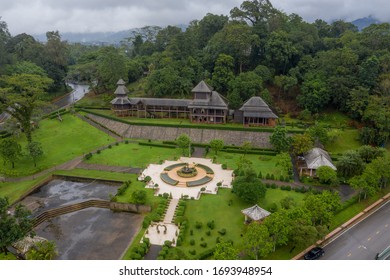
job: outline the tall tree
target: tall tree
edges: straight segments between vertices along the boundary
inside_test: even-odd
[[[217,91],[223,94],[226,94],[228,90],[228,86],[230,82],[234,79],[234,75],[233,71],[234,67],[234,59],[230,55],[220,54],[217,59],[215,65],[214,70],[212,76],[212,80],[211,82],[216,91]]]
[[[210,146],[213,151],[214,151],[215,155],[217,155],[219,151],[223,149],[224,145],[224,141],[221,139],[214,139],[210,141]]]
[[[291,230],[291,226],[289,218],[287,214],[287,211],[282,209],[274,213],[265,219],[264,224],[268,229],[269,234],[273,241],[273,248],[274,252],[276,250],[276,246],[282,245],[286,245],[287,244],[289,235]]]
[[[37,112],[37,110],[42,103],[41,98],[44,93],[52,83],[52,80],[48,78],[36,75],[26,74],[21,74],[1,78],[6,83],[7,87],[0,90],[0,106],[3,111],[5,111],[16,119],[19,123],[29,143],[32,142],[32,123],[31,123],[33,115]]]
[[[63,85],[66,89],[65,78],[67,71],[67,43],[61,40],[61,36],[58,31],[46,32],[47,42],[45,45],[44,51],[45,55],[45,65],[44,67],[48,74],[50,78],[54,81],[53,85],[56,87]]]
[[[270,142],[275,150],[280,153],[281,152],[286,152],[289,150],[291,142],[291,138],[287,136],[287,134],[286,129],[280,126],[277,126],[270,137]]]
[[[257,260],[261,257],[264,257],[271,253],[273,248],[273,244],[267,227],[263,224],[251,223],[248,227],[246,232],[243,237],[243,247],[247,255],[253,259]]]
[[[21,146],[12,138],[4,138],[0,143],[0,154],[5,162],[10,162],[13,168],[15,167],[15,163],[21,156]]]
[[[188,152],[190,149],[191,140],[189,136],[186,134],[184,133],[180,135],[176,140],[177,145],[182,149],[182,154],[185,155],[187,150]]]
[[[33,159],[34,165],[36,168],[37,160],[43,156],[43,152],[42,145],[38,142],[34,141],[29,143],[28,143],[26,148],[27,148],[29,154],[32,159]]]

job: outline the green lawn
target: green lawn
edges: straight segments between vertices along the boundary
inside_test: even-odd
[[[115,166],[122,166],[137,167],[146,168],[148,164],[154,163],[158,163],[164,160],[173,160],[179,158],[181,155],[181,149],[173,149],[160,147],[142,146],[137,143],[122,143],[117,146],[112,146],[112,149],[107,149],[103,151],[99,154],[94,154],[92,158],[86,162],[88,163],[101,164]]]
[[[8,197],[10,205],[11,204],[13,203],[17,200],[25,193],[35,186],[40,182],[47,178],[48,175],[44,176],[42,176],[33,180],[30,180],[16,183],[6,182],[1,182],[0,185],[0,197]]]
[[[359,136],[359,131],[356,129],[344,129],[346,130],[341,130],[340,133],[336,139],[335,142],[327,144],[325,148],[329,152],[334,155],[342,154],[344,152],[348,150],[352,150],[357,149],[363,144],[360,143]]]
[[[216,240],[218,236],[224,240],[232,240],[235,247],[240,248],[241,239],[241,235],[245,229],[244,220],[244,216],[240,211],[253,205],[241,201],[236,195],[232,193],[230,189],[219,189],[217,195],[206,194],[201,196],[200,200],[187,200],[185,215],[188,220],[185,236],[182,246],[178,247],[190,258],[195,258],[200,253],[215,246]],[[258,202],[260,207],[268,208],[269,205],[274,202],[280,207],[279,203],[282,198],[289,195],[293,197],[299,203],[303,200],[304,194],[279,190],[280,189],[267,189],[266,197]],[[215,222],[215,228],[211,231],[207,226],[207,222],[212,220]],[[226,235],[222,236],[217,232],[223,228],[226,228]],[[196,222],[201,222],[203,225],[201,229],[195,229]],[[188,253],[191,249],[196,251],[195,257]],[[200,246],[203,241],[207,243],[206,249]],[[190,244],[191,239],[195,240],[195,246]],[[210,230],[210,237],[205,233]],[[193,235],[190,234],[192,229]]]
[[[279,178],[281,175],[286,176],[288,175],[281,168],[276,166],[276,159],[274,156],[262,155],[257,155],[249,154],[244,157],[249,160],[253,163],[253,167],[257,174],[261,171],[264,178],[268,174],[273,174],[275,177],[275,179]],[[242,155],[243,154],[233,153],[219,152],[216,158],[217,163],[226,164],[228,169],[232,169],[233,170],[237,168],[237,163]],[[212,152],[208,154],[208,158],[214,158],[214,153]]]
[[[6,256],[4,253],[0,253],[0,260],[17,260],[16,256],[9,252],[8,252]]]
[[[15,163],[15,169],[12,169],[10,164],[0,167],[0,173],[4,173],[9,176],[22,176],[32,174],[37,172],[65,162],[84,154],[99,147],[115,141],[115,139],[74,116],[68,114],[63,116],[63,121],[61,122],[57,119],[47,119],[40,122],[40,128],[33,132],[33,140],[41,143],[44,151],[44,156],[38,162],[35,168],[33,162],[28,156],[25,147],[27,143],[24,133],[17,139],[23,149],[24,155],[20,160]]]

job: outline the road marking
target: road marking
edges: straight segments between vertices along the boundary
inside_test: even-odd
[[[347,257],[350,257],[352,254],[350,252]]]
[[[367,250],[367,247],[363,246],[365,245],[361,245],[357,248],[359,249],[362,248]]]
[[[386,224],[385,227],[386,229],[388,226],[388,224]]]
[[[370,237],[366,240],[370,241],[371,239],[371,237]]]
[[[376,234],[379,234],[380,232],[381,231],[377,231]]]

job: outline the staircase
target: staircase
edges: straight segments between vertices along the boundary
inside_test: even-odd
[[[53,209],[48,210],[43,212],[39,214],[34,218],[32,223],[34,228],[40,224],[49,219],[55,218],[55,217],[84,209],[92,207],[110,209],[110,203],[109,201],[97,200],[89,200],[82,202]]]

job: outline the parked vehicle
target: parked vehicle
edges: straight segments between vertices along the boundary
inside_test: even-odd
[[[319,258],[325,254],[325,252],[323,248],[319,247],[316,247],[312,249],[304,255],[304,259],[307,260],[314,260]]]

